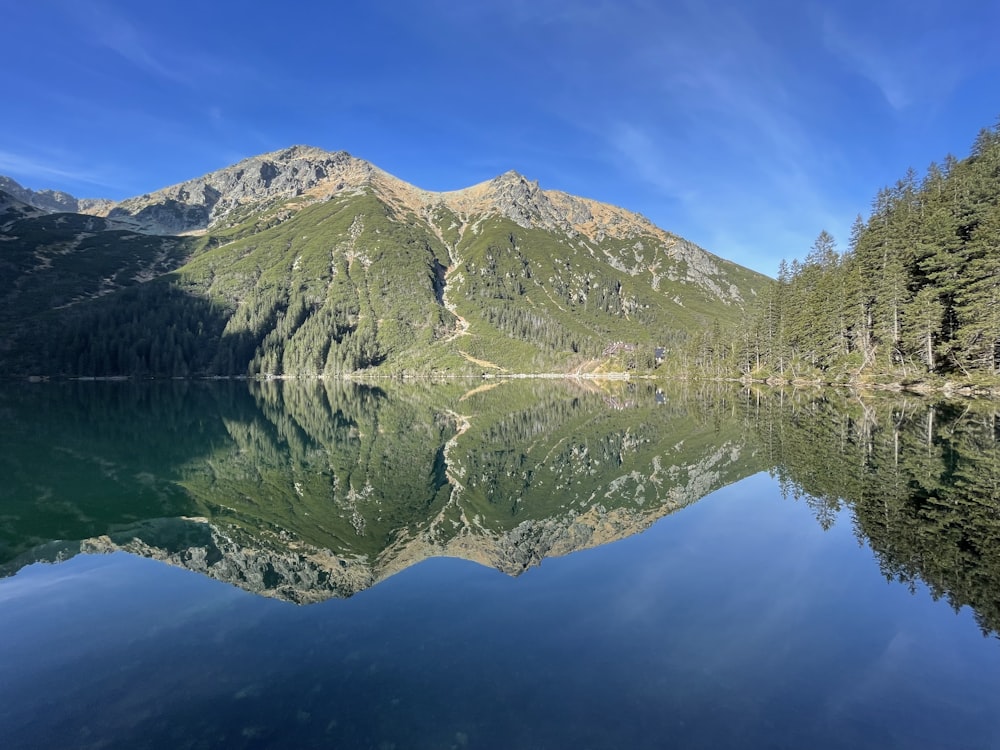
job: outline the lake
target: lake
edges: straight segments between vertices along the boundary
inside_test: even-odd
[[[0,398],[0,736],[5,748],[695,748],[1000,748],[1000,403],[830,392],[753,391],[713,384],[494,382],[387,384],[175,381],[7,384]]]

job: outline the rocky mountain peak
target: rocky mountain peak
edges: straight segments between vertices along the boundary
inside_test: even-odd
[[[321,148],[302,144],[297,144],[284,149],[248,159],[268,158],[273,161],[286,162],[302,159],[316,161],[322,161],[332,157],[336,158],[349,159],[353,158],[348,152],[342,151],[331,152]]]
[[[514,183],[534,184],[537,189],[538,181],[532,181],[517,171],[512,169],[511,169],[494,178],[491,182],[496,184],[507,183],[516,184]]]
[[[347,188],[355,188],[370,182],[376,168],[344,151],[330,152],[311,146],[297,145],[289,148],[244,159],[234,165],[153,193],[122,201],[109,212],[108,217],[131,223],[140,231],[168,234],[177,234],[207,229],[243,205],[299,196],[325,185],[333,192]]]
[[[540,188],[538,181],[532,181],[514,170],[510,170],[492,179],[465,189],[441,193],[420,192],[424,203],[442,203],[454,212],[467,217],[486,214],[497,214],[507,218],[524,228],[533,227],[571,229],[561,211],[551,201],[548,192]]]
[[[202,232],[228,221],[241,221],[252,214],[296,199],[283,216],[294,215],[295,209],[342,193],[370,190],[402,216],[415,215],[434,225],[436,206],[444,206],[460,218],[461,231],[479,226],[483,217],[501,216],[523,228],[554,232],[578,242],[602,243],[609,238],[627,243],[628,248],[615,252],[629,256],[613,259],[614,268],[634,275],[644,271],[671,279],[681,272],[660,273],[656,253],[665,254],[671,263],[684,263],[684,278],[722,299],[739,299],[739,292],[718,286],[715,279],[722,277],[718,259],[694,245],[659,228],[643,216],[599,201],[541,188],[539,184],[512,169],[472,187],[446,192],[425,191],[343,151],[332,152],[302,144],[248,158],[207,175],[117,203],[107,210],[86,211],[106,216],[120,227],[148,234],[176,235]],[[69,200],[60,195],[52,192],[52,200]],[[16,191],[13,197],[24,200]]]
[[[537,181],[532,182],[515,171],[508,171],[491,181],[491,197],[497,211],[520,226],[529,227],[534,225],[551,226],[563,224],[563,218],[547,198],[545,192],[541,190]]]

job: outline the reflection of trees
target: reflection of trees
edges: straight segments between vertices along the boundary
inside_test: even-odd
[[[196,462],[186,469],[184,484],[204,507],[207,515],[237,523],[246,530],[268,530],[346,555],[375,555],[401,534],[416,532],[451,493],[441,462],[442,449],[455,427],[425,400],[410,401],[389,397],[383,390],[339,381],[312,381],[300,383],[267,382],[250,384],[259,410],[248,420],[226,422],[232,442],[219,448],[207,462]]]
[[[597,507],[633,511],[639,517],[657,517],[752,472],[759,463],[746,448],[741,420],[736,416],[732,393],[725,389],[713,392],[673,389],[659,404],[655,388],[635,384],[611,391],[536,387],[529,397],[509,385],[480,395],[470,403],[476,415],[456,449],[450,455],[452,472],[461,479],[458,500],[468,514],[484,518],[492,530],[510,529],[525,520],[563,517]]]
[[[936,402],[910,397],[886,397],[857,400],[827,393],[819,398],[773,394],[756,402],[758,430],[767,443],[777,477],[787,491],[806,500],[826,527],[843,501],[851,508],[859,538],[869,542],[886,577],[909,584],[924,581],[935,598],[946,598],[954,608],[971,605],[984,632],[1000,632],[1000,422],[995,404]]]
[[[84,539],[142,519],[192,514],[194,507],[185,491],[176,485],[177,467],[207,453],[212,445],[227,436],[218,414],[240,419],[254,408],[243,383],[200,383],[168,381],[153,383],[116,382],[8,383],[0,391],[0,476],[0,562],[6,562],[35,545],[54,539]]]

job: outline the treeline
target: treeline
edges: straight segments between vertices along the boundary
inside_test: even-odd
[[[225,323],[226,310],[211,301],[187,295],[164,277],[95,300],[80,315],[54,314],[34,329],[28,329],[20,345],[29,367],[43,373],[104,377],[126,375],[147,376],[185,377],[212,371]],[[239,371],[222,374],[243,374]]]
[[[960,161],[950,156],[941,164],[932,164],[921,179],[912,170],[892,187],[879,191],[867,222],[857,217],[846,252],[839,253],[832,236],[822,231],[804,260],[781,265],[778,280],[763,296],[756,311],[727,343],[723,357],[747,377],[791,380],[799,378],[835,382],[877,381],[918,382],[941,377],[960,378],[968,382],[992,382],[1000,372],[1000,125],[980,132],[968,158]]]

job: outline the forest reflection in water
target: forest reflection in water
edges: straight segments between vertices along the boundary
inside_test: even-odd
[[[971,606],[984,633],[1000,633],[1000,422],[997,402],[968,400],[940,401],[918,397],[883,394],[866,398],[851,397],[839,392],[755,395],[751,412],[759,447],[766,451],[768,467],[778,478],[785,494],[808,503],[820,524],[827,528],[843,506],[850,510],[858,539],[871,547],[885,576],[911,586],[922,580],[935,598],[944,598],[955,608]]]
[[[777,477],[785,495],[808,504],[824,528],[846,507],[859,539],[871,547],[885,576],[911,586],[920,581],[954,607],[971,606],[984,633],[1000,631],[1000,424],[995,403],[880,394],[861,397],[841,391],[750,391],[717,385],[589,384],[528,381],[472,388],[463,383],[370,386],[345,382],[97,383],[39,384],[7,388],[0,402],[5,421],[0,466],[8,480],[0,490],[0,571],[10,574],[32,561],[122,549],[199,571],[261,594],[303,603],[359,592],[421,560],[436,556],[464,557],[515,575],[545,558],[627,537],[712,491],[763,470]]]
[[[663,747],[665,740],[684,747],[989,747],[1000,734],[1000,656],[997,409],[993,403],[830,391],[754,391],[718,384],[508,382],[416,384],[180,382],[27,384],[0,389],[0,661],[0,735],[10,747]]]

